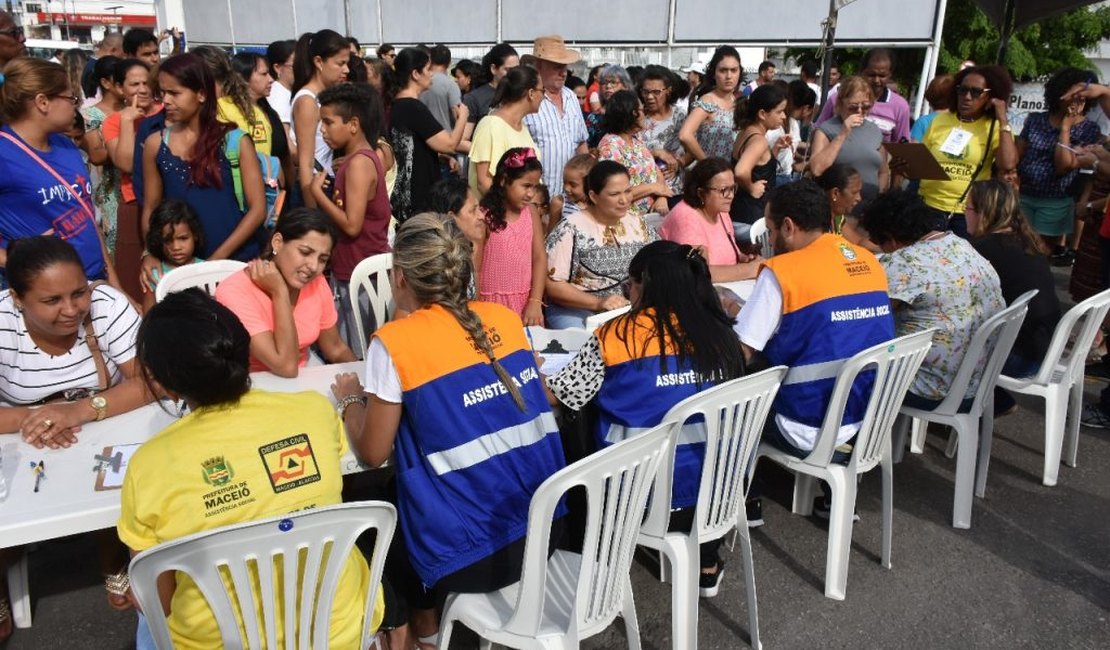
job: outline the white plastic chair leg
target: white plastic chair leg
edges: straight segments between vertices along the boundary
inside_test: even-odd
[[[664,551],[661,548],[658,552],[658,558],[660,570],[660,582],[667,585],[671,580],[671,575],[672,571],[669,560]]]
[[[32,624],[32,615],[30,603],[28,572],[28,557],[25,552],[7,569],[7,582],[13,622],[16,628],[30,628]]]
[[[747,592],[747,600],[749,612],[749,628],[751,640],[751,647],[755,650],[762,650],[759,634],[757,597],[751,541],[746,528],[739,535],[741,543],[741,553],[744,564]]]
[[[672,637],[674,647],[696,650],[697,644],[697,632],[700,564],[698,544],[694,535],[686,535],[678,539],[665,540],[661,553],[667,554],[666,560],[672,565],[671,578]]]
[[[887,569],[891,569],[893,514],[893,463],[888,453],[880,462],[882,479],[882,566]]]
[[[1067,445],[1063,460],[1069,467],[1075,467],[1077,462],[1077,454],[1079,430],[1083,399],[1083,380],[1077,380],[1072,384],[1070,396],[1068,402],[1068,415],[1065,441]]]
[[[950,459],[957,455],[959,442],[958,434],[954,428],[949,427],[948,438],[945,451],[945,456]]]
[[[1065,412],[1066,406],[1063,402],[1063,396],[1055,391],[1048,391],[1045,396],[1045,456],[1042,483],[1047,486],[1055,486],[1057,482],[1062,450],[1065,421]]]
[[[901,414],[897,416],[891,432],[892,443],[892,450],[893,462],[896,464],[902,462],[905,453],[909,432],[912,426],[911,418]]]
[[[975,496],[981,498],[985,497],[985,489],[988,472],[993,440],[994,418],[994,399],[992,395],[987,398],[980,424],[980,435],[978,459],[976,469]]]
[[[816,491],[818,481],[815,477],[799,473],[795,473],[795,482],[793,496],[792,513],[807,516],[812,515],[813,507],[813,503]]]
[[[977,458],[977,444],[978,430],[969,417],[959,416],[954,421],[955,436],[958,442],[953,511],[953,527],[964,529],[970,528],[972,504],[975,476],[975,466]]]
[[[638,620],[634,600],[630,574],[625,576],[624,587],[624,594],[622,610],[622,617],[624,621],[629,650],[641,650],[641,641],[638,626]],[[696,609],[695,610],[693,633],[696,642]],[[695,598],[694,604],[696,608],[697,602]],[[697,587],[695,582],[695,591]],[[696,574],[694,579],[697,579]]]
[[[442,618],[440,622],[440,629],[438,635],[437,650],[448,650],[455,620],[452,612],[456,594],[451,594],[445,602]]]
[[[844,600],[845,596],[850,548],[852,536],[854,507],[856,496],[856,483],[853,477],[847,477],[845,471],[831,471],[828,480],[832,491],[827,552],[827,562],[825,580],[825,596],[831,599]]]
[[[910,452],[916,454],[920,454],[924,453],[924,447],[927,430],[927,426],[922,420],[915,418],[911,418],[911,423],[910,427],[911,435]]]

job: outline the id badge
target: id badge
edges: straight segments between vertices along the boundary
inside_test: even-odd
[[[966,149],[972,137],[972,133],[957,126],[953,128],[940,148],[940,152],[953,156],[958,157],[962,155]]]

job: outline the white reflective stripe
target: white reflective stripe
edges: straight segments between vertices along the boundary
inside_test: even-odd
[[[707,430],[704,422],[686,423],[681,427],[676,445],[699,443],[705,443],[707,439]],[[626,440],[648,431],[655,427],[626,427],[622,425],[614,424],[610,426],[605,439],[607,443],[612,444]]]
[[[506,428],[480,437],[456,447],[427,455],[427,460],[437,475],[443,475],[450,472],[464,469],[491,459],[496,456],[539,442],[551,433],[558,430],[554,415],[549,411],[528,422]]]
[[[803,366],[793,367],[789,369],[781,385],[788,385],[835,378],[839,370],[843,364],[845,360],[835,360],[824,362],[811,364]]]

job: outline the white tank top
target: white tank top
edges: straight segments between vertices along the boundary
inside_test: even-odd
[[[321,133],[318,124],[314,127],[315,137],[315,151],[314,156],[316,161],[330,173],[333,156],[332,150],[326,144]],[[291,106],[295,106],[298,99],[304,96],[310,97],[316,102],[316,94],[307,88],[301,88],[293,97]],[[290,129],[290,135],[294,145],[297,145],[296,136],[296,129],[294,123],[294,128]]]

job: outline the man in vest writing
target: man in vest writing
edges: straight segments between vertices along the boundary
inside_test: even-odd
[[[836,374],[843,362],[858,352],[895,337],[886,274],[873,254],[830,232],[831,215],[826,195],[812,180],[802,180],[775,189],[767,203],[765,218],[776,255],[761,266],[751,297],[738,314],[735,330],[748,358],[760,351],[771,365],[785,365],[790,369],[774,402],[762,440],[802,459],[812,451],[834,387]],[[862,372],[853,385],[837,440],[834,462],[846,462],[872,387],[874,374]],[[760,503],[756,495],[749,502],[749,523],[762,524]],[[828,495],[814,507],[819,516],[828,512]]]

